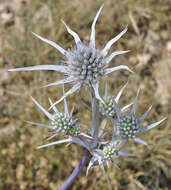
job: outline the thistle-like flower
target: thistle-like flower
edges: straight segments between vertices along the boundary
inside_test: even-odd
[[[55,105],[61,101],[67,96],[71,94],[79,89],[83,86],[83,87],[94,88],[96,98],[101,100],[98,90],[99,82],[100,77],[105,76],[112,72],[123,69],[127,70],[131,72],[133,71],[128,68],[128,66],[122,65],[110,68],[106,68],[110,61],[117,55],[126,53],[129,51],[118,51],[111,53],[108,57],[107,55],[111,47],[116,41],[120,39],[123,34],[127,31],[127,27],[118,35],[109,41],[102,50],[95,49],[95,25],[98,18],[103,7],[101,6],[94,19],[91,29],[90,42],[87,44],[81,41],[77,33],[73,31],[66,25],[64,21],[62,21],[66,28],[68,33],[72,35],[75,41],[75,46],[68,50],[65,50],[61,47],[55,43],[38,35],[34,33],[33,34],[41,40],[49,44],[57,49],[64,57],[63,65],[41,65],[29,67],[12,69],[8,71],[18,71],[41,70],[51,70],[63,73],[69,77],[62,80],[51,83],[43,87],[45,87],[73,82],[74,83],[73,87],[62,96],[58,101],[53,104]]]
[[[106,86],[105,90],[105,94],[103,98],[103,102],[100,102],[99,105],[99,110],[102,115],[105,116],[106,114],[112,117],[115,115],[116,111],[115,112],[113,102],[112,100],[113,96],[112,96],[108,93],[107,86]],[[118,102],[122,94],[128,83],[126,83],[120,90],[115,99],[115,100],[118,104]],[[128,107],[129,107],[133,104],[131,103],[125,106],[121,109],[122,112],[126,111]]]
[[[90,168],[93,167],[99,167],[101,169],[104,176],[106,180],[110,183],[107,174],[106,174],[104,165],[107,164],[108,168],[109,166],[109,162],[111,162],[116,165],[115,163],[115,159],[119,156],[123,156],[126,157],[131,156],[135,156],[135,154],[125,153],[127,152],[122,152],[120,151],[121,145],[122,143],[118,141],[113,141],[115,140],[111,141],[111,142],[104,146],[102,150],[100,149],[95,149],[90,152],[92,156],[92,158],[91,158],[88,166],[87,169],[86,175],[87,175]]]
[[[54,106],[53,105],[53,109],[55,113],[56,114],[51,114],[47,111],[32,97],[31,98],[33,101],[44,114],[49,118],[51,123],[49,125],[27,121],[27,122],[31,124],[40,126],[51,129],[55,135],[59,134],[59,133],[63,135],[78,136],[84,133],[81,133],[80,127],[76,125],[77,119],[72,120],[72,114],[74,109],[73,108],[69,114],[68,107],[66,100],[65,98],[64,101],[64,106],[65,112],[59,112],[57,108]],[[50,98],[49,101],[51,106],[53,104]]]
[[[131,139],[132,139],[137,142],[141,143],[145,145],[149,145],[146,142],[137,136],[138,135],[151,129],[155,127],[164,121],[167,118],[164,118],[161,120],[150,125],[144,126],[145,127],[140,127],[140,126],[145,118],[151,109],[152,107],[151,105],[146,112],[139,118],[136,117],[136,107],[140,89],[138,91],[130,114],[126,115],[123,115],[121,110],[118,106],[114,98],[112,98],[113,104],[116,111],[117,116],[118,120],[116,120],[112,118],[108,115],[106,113],[106,115],[112,122],[115,126],[116,129],[114,130],[107,130],[107,131],[115,136],[118,136],[122,138],[122,143],[126,142],[126,140]]]
[[[48,128],[52,130],[53,135],[48,138],[47,140],[49,140],[58,135],[58,134],[67,135],[69,136],[69,138],[61,140],[56,141],[51,143],[39,146],[38,148],[42,148],[54,145],[65,143],[70,143],[68,144],[74,143],[78,144],[88,149],[86,142],[87,141],[83,139],[87,139],[87,138],[92,140],[93,138],[89,136],[82,132],[81,133],[80,127],[76,125],[76,123],[78,119],[72,119],[72,116],[74,109],[73,107],[70,113],[69,112],[67,102],[65,97],[64,100],[64,112],[59,112],[59,110],[54,106],[52,107],[55,114],[51,114],[47,111],[32,97],[31,98],[33,101],[38,107],[49,119],[51,123],[50,124],[50,125],[39,123],[34,122],[30,121],[25,121],[33,125],[40,126],[46,128]],[[53,105],[51,99],[49,99],[50,105]]]

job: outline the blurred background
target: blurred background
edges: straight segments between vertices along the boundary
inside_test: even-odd
[[[55,146],[40,150],[35,148],[44,143],[49,135],[49,131],[40,127],[27,124],[22,120],[26,120],[43,123],[49,123],[44,115],[33,103],[30,98],[30,94],[45,107],[49,108],[48,97],[55,101],[62,95],[62,88],[56,86],[43,89],[39,87],[62,78],[62,75],[52,71],[20,72],[9,73],[6,69],[43,64],[58,64],[62,57],[54,48],[34,37],[31,31],[58,43],[66,50],[74,43],[73,39],[67,32],[61,21],[62,18],[73,30],[77,32],[82,40],[88,41],[92,22],[97,11],[103,2],[106,4],[96,25],[96,43],[100,50],[108,41],[122,31],[128,23],[129,28],[127,33],[117,42],[112,47],[111,52],[117,50],[132,50],[127,54],[118,56],[111,63],[111,67],[114,63],[128,65],[136,74],[131,74],[126,71],[116,72],[103,79],[100,91],[103,96],[105,83],[109,84],[110,93],[115,96],[121,87],[128,81],[128,85],[119,103],[120,107],[134,100],[138,87],[141,88],[138,105],[138,115],[140,115],[152,104],[153,108],[143,124],[146,125],[160,120],[164,117],[169,118],[159,126],[140,136],[151,145],[147,147],[137,143],[131,142],[125,147],[125,151],[137,154],[136,158],[120,158],[116,160],[120,169],[111,166],[107,171],[114,190],[171,190],[171,128],[170,123],[171,119],[171,0],[165,0],[83,0],[74,0],[70,1],[64,0],[0,0],[0,7],[0,189],[20,190],[57,190],[64,182],[78,163],[82,155],[82,148],[75,145],[67,147],[63,145]],[[73,189],[108,190],[108,185],[99,169],[90,170],[89,175],[85,177],[86,166],[74,184]],[[90,102],[89,95],[84,98],[85,90],[83,89],[67,98],[70,107],[75,106],[74,117],[78,117],[80,123],[90,126],[91,122],[91,114],[80,101]],[[63,110],[63,102],[57,106]],[[70,85],[66,85],[66,89],[70,89]],[[110,122],[107,127],[112,127]]]

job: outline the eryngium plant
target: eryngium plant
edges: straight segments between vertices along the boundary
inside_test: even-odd
[[[121,156],[134,156],[136,155],[120,151],[125,144],[126,144],[128,139],[132,139],[137,142],[147,145],[148,144],[137,136],[162,123],[166,118],[145,127],[141,127],[141,124],[151,108],[151,107],[139,118],[136,117],[136,108],[139,91],[139,89],[133,105],[129,104],[120,109],[117,104],[121,95],[127,84],[123,86],[115,98],[108,93],[106,88],[105,96],[102,99],[99,93],[100,78],[107,75],[111,72],[124,69],[130,72],[133,71],[127,67],[129,66],[122,65],[110,68],[107,67],[110,61],[117,55],[126,53],[129,51],[117,51],[107,55],[112,45],[127,31],[127,27],[119,34],[107,43],[102,50],[96,48],[95,39],[95,25],[103,7],[101,6],[94,19],[91,29],[90,42],[88,43],[81,41],[77,33],[76,33],[69,28],[64,21],[62,21],[67,30],[73,37],[75,41],[75,45],[71,48],[67,50],[64,49],[57,44],[34,33],[33,34],[41,40],[49,44],[58,50],[63,56],[63,65],[41,65],[22,68],[11,69],[8,71],[22,71],[45,70],[51,70],[63,73],[67,76],[65,79],[43,86],[46,87],[73,82],[73,87],[68,92],[64,93],[60,99],[54,103],[49,98],[50,106],[54,112],[54,114],[52,114],[44,108],[31,96],[32,100],[43,113],[47,116],[50,121],[49,124],[36,123],[32,121],[26,121],[30,124],[48,128],[52,131],[52,136],[47,139],[51,139],[58,135],[62,135],[64,139],[55,141],[51,143],[39,146],[38,148],[42,148],[63,143],[73,143],[82,146],[85,150],[81,161],[64,184],[60,189],[61,190],[69,189],[82,169],[89,154],[90,158],[87,170],[87,175],[90,168],[99,167],[102,171],[106,180],[110,183],[110,181],[105,171],[105,165],[111,163],[116,165],[115,161]],[[69,114],[66,97],[81,88],[81,87],[88,88],[91,93],[92,127],[87,127],[87,132],[84,132],[78,123],[78,119],[72,119],[73,108]],[[62,101],[64,99],[64,112],[58,110],[55,105]],[[107,121],[112,120],[114,130],[105,129]],[[132,107],[130,114],[123,115],[123,112],[130,107],[131,105]],[[98,122],[101,114],[102,122]]]

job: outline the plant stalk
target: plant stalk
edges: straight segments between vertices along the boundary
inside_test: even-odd
[[[99,124],[99,102],[95,96],[95,94],[94,89],[91,90],[92,102],[92,134],[95,139],[95,142],[98,136]]]
[[[98,135],[99,123],[99,103],[95,96],[94,90],[92,87],[91,91],[92,101],[91,99],[92,107],[92,134],[94,138],[94,145],[96,146],[97,139]],[[72,185],[81,171],[84,166],[88,155],[88,151],[86,149],[82,157],[82,158],[79,163],[73,171],[69,177],[61,187],[59,190],[66,190],[71,189]]]
[[[59,190],[64,190],[71,189],[71,187],[78,175],[81,171],[85,164],[85,162],[87,158],[88,153],[86,149],[82,157],[82,158],[79,163],[76,167],[72,172],[71,174],[65,182],[61,187]]]

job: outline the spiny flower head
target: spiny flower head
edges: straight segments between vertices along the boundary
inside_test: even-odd
[[[55,134],[62,133],[60,134],[66,135],[77,136],[81,134],[80,127],[76,126],[76,123],[77,119],[73,120],[72,118],[73,108],[69,114],[68,107],[66,100],[65,98],[64,100],[64,104],[65,112],[59,112],[57,108],[54,106],[53,105],[53,109],[55,113],[56,114],[51,114],[47,111],[32,97],[31,98],[33,101],[44,114],[50,119],[51,123],[50,125],[40,124],[41,123],[28,122],[34,125],[37,125],[45,127],[53,130],[54,132],[55,130]],[[50,98],[49,101],[51,105],[53,104]]]
[[[76,33],[69,28],[64,21],[62,21],[66,28],[68,33],[72,35],[75,41],[75,46],[69,50],[65,50],[57,44],[34,33],[33,34],[41,40],[49,44],[57,49],[64,57],[63,65],[41,65],[30,67],[11,69],[8,71],[17,71],[40,70],[52,70],[63,73],[69,77],[62,80],[54,82],[50,84],[43,86],[45,87],[62,84],[73,82],[74,83],[73,87],[62,96],[58,101],[54,103],[54,105],[61,101],[67,96],[71,94],[79,89],[83,86],[83,87],[94,88],[96,98],[102,101],[99,95],[98,89],[99,85],[99,81],[101,76],[105,76],[112,72],[123,69],[132,72],[128,67],[129,66],[122,65],[110,68],[106,68],[111,60],[117,55],[123,54],[129,51],[118,51],[111,53],[108,57],[107,55],[111,47],[116,41],[120,39],[123,34],[127,31],[127,27],[119,34],[108,42],[102,50],[96,49],[95,44],[95,25],[103,7],[101,6],[94,19],[91,29],[90,42],[87,44],[81,41],[77,33]]]
[[[107,119],[105,118],[102,122],[100,126],[100,128],[98,134],[97,141],[98,142],[94,143],[94,137],[93,139],[90,129],[88,135],[80,131],[80,127],[73,125],[69,130],[67,134],[68,136],[69,134],[69,138],[63,140],[59,140],[48,144],[43,145],[37,148],[42,148],[46,147],[63,143],[73,143],[78,144],[82,146],[87,149],[90,153],[95,149],[100,148],[101,146],[106,144],[110,142],[106,141],[105,141],[104,137],[106,133],[105,131],[104,133],[105,126],[106,128]],[[31,122],[31,124],[32,124],[41,125],[36,123]],[[88,129],[85,125],[84,127],[88,130]],[[75,119],[74,121],[76,121]],[[51,103],[52,105],[52,102]],[[54,106],[53,107],[54,109]]]
[[[85,87],[90,87],[98,82],[99,77],[104,75],[104,71],[103,67],[104,67],[106,62],[102,53],[99,51],[93,48],[88,46],[86,43],[80,42],[79,43],[79,44],[73,48],[66,52],[65,56],[66,58],[66,62],[68,65],[71,71],[71,75],[76,78],[77,78],[78,81],[80,81],[81,85]]]
[[[68,135],[73,136],[79,136],[81,134],[81,130],[79,126],[72,126],[68,132]]]
[[[135,138],[136,133],[137,134],[139,127],[137,119],[133,116],[132,117],[129,115],[125,115],[127,116],[123,116],[122,120],[121,118],[120,120],[116,126],[117,129],[120,136],[122,136],[124,138]]]
[[[114,117],[115,112],[113,108],[112,96],[107,96],[104,100],[104,102],[100,102],[99,109],[102,115],[105,115],[105,113],[112,117],[113,115]]]
[[[145,145],[149,145],[147,143],[137,136],[138,135],[151,129],[155,127],[164,121],[167,118],[164,118],[161,120],[150,125],[144,126],[145,127],[140,127],[143,121],[148,114],[152,107],[151,105],[148,110],[139,118],[136,117],[136,107],[140,90],[139,88],[137,94],[137,95],[133,104],[133,106],[130,114],[124,115],[123,114],[113,97],[113,104],[114,104],[118,120],[115,120],[109,116],[108,117],[112,122],[115,126],[116,129],[114,130],[106,130],[110,133],[116,136],[118,136],[122,138],[122,142],[126,142],[126,140],[131,139],[132,139],[137,142],[141,143]]]
[[[115,114],[116,113],[115,108],[113,102],[113,96],[112,96],[108,93],[107,86],[106,86],[105,90],[105,94],[103,98],[103,102],[100,102],[99,104],[99,108],[100,112],[103,116],[107,114],[108,115],[111,117],[113,117]],[[127,82],[120,90],[115,99],[115,100],[118,104],[118,102],[123,92],[127,85]],[[128,107],[132,105],[133,104],[128,104],[128,105],[123,107],[122,110],[122,112],[127,110]]]
[[[92,158],[91,158],[88,166],[87,169],[86,175],[87,175],[90,168],[96,166],[96,165],[101,169],[106,180],[107,180],[110,184],[109,179],[105,171],[104,165],[107,164],[109,168],[109,162],[113,162],[111,163],[115,164],[115,160],[118,156],[122,156],[126,157],[131,156],[135,156],[135,154],[125,153],[127,152],[122,152],[120,151],[122,142],[119,141],[114,139],[106,145],[104,145],[103,149],[95,149],[91,150],[91,152]]]
[[[111,160],[113,159],[114,155],[117,155],[117,151],[113,146],[109,145],[105,146],[103,149],[104,159]]]
[[[55,113],[57,114],[53,115],[52,121],[51,119],[51,125],[52,125],[54,130],[56,130],[56,132],[64,134],[70,134],[70,130],[74,131],[71,129],[76,127],[73,124],[72,118],[68,117],[65,113],[59,112],[60,113]],[[80,129],[79,127],[78,129]]]

